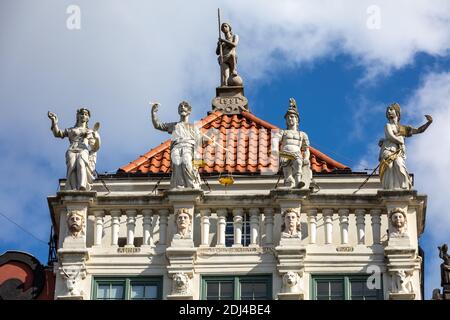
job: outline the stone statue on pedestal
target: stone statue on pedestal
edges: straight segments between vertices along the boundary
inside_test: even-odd
[[[280,167],[282,168],[284,176],[284,186],[290,188],[304,188],[308,189],[312,178],[312,171],[310,167],[310,162],[309,139],[306,133],[298,130],[299,122],[299,114],[297,108],[296,101],[291,97],[289,101],[290,105],[285,115],[287,129],[280,131],[280,143],[279,147]]]
[[[62,130],[58,128],[58,119],[55,113],[48,112],[48,116],[52,122],[51,129],[55,137],[63,138],[68,137],[70,145],[66,153],[67,179],[65,186],[66,190],[76,190],[89,191],[95,178],[96,154],[100,147],[100,137],[98,132],[99,123],[95,124],[93,129],[88,129],[88,123],[90,116],[90,111],[85,108],[77,109],[77,118],[76,123],[73,127]]]
[[[188,122],[189,116],[192,109],[188,102],[182,101],[178,107],[178,111],[180,118],[180,122],[162,123],[157,117],[157,112],[160,105],[157,103],[153,103],[151,114],[154,127],[159,130],[172,134],[171,141],[171,168],[172,172],[171,181],[171,189],[180,189],[187,188],[200,189],[200,178],[198,170],[194,165],[194,154],[197,147],[203,142],[200,130],[195,125]]]
[[[396,190],[394,189],[409,190],[412,186],[412,181],[407,171],[405,163],[406,157],[405,138],[417,134],[424,132],[433,121],[432,117],[428,115],[425,115],[427,122],[419,128],[414,128],[410,126],[401,125],[400,123],[401,111],[399,103],[394,103],[387,107],[386,114],[388,121],[384,128],[385,138],[379,141],[379,145],[381,148],[379,156],[380,165],[379,166],[379,174],[383,189]]]
[[[217,42],[216,54],[219,55],[218,60],[219,64],[221,68],[221,86],[242,86],[243,82],[241,78],[237,72],[237,54],[236,50],[239,40],[238,35],[233,33],[231,25],[227,23],[222,23],[220,27],[218,44]],[[224,35],[224,39],[220,35],[220,31],[222,31]]]
[[[438,247],[439,251],[439,257],[444,261],[441,265],[441,286],[447,286],[449,290],[450,288],[450,257],[447,252],[448,252],[448,248],[447,244],[443,244],[442,246]]]

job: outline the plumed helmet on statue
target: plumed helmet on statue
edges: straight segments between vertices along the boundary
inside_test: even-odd
[[[288,116],[292,114],[296,116],[299,121],[299,115],[297,107],[296,100],[294,98],[290,98],[289,101],[289,106],[287,111],[284,117],[286,120]]]

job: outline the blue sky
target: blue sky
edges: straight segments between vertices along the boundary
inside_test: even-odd
[[[75,111],[80,105],[89,107],[92,113],[91,122],[100,121],[103,146],[98,155],[97,171],[113,172],[168,137],[152,128],[149,118],[149,100],[162,103],[161,118],[171,120],[178,101],[187,100],[193,105],[195,120],[205,116],[220,80],[215,50],[217,35],[217,6],[221,8],[223,21],[229,21],[240,38],[238,69],[245,82],[245,90],[252,113],[282,128],[289,97],[296,98],[301,114],[301,128],[308,133],[313,146],[357,171],[376,166],[379,139],[385,122],[384,109],[389,102],[398,101],[402,106],[402,118],[405,123],[421,125],[427,112],[436,120],[425,134],[408,139],[408,169],[415,174],[415,188],[428,196],[426,231],[421,240],[426,256],[426,296],[430,297],[433,288],[439,287],[439,260],[436,246],[449,241],[450,215],[446,213],[450,162],[450,6],[449,1],[240,1],[164,1],[40,1],[2,0],[0,4],[0,104],[4,118],[0,131],[0,172],[0,211],[46,242],[48,238],[50,223],[46,197],[56,192],[59,179],[65,176],[64,154],[68,142],[53,138],[46,112],[50,110],[58,114],[62,128],[70,126],[75,122]],[[26,250],[46,262],[48,247],[0,216],[0,252],[9,249]],[[81,11],[81,30],[69,30],[66,25],[68,5],[77,5]]]

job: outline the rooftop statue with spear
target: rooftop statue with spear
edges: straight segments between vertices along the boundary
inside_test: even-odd
[[[218,9],[218,18],[219,36],[216,50],[216,54],[219,56],[218,59],[221,71],[221,86],[242,86],[243,82],[242,78],[238,75],[237,70],[237,54],[236,50],[239,40],[238,35],[232,32],[232,28],[230,24],[225,22],[221,24],[220,19],[220,9]],[[224,35],[223,39],[221,35],[222,31]]]

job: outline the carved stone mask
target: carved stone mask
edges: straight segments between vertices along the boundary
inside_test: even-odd
[[[391,219],[393,226],[399,229],[404,227],[405,225],[405,218],[403,214],[399,212],[396,212],[392,214]]]
[[[82,230],[83,226],[84,220],[83,216],[78,213],[74,212],[75,213],[70,213],[67,221],[69,230],[72,233],[78,233]]]

